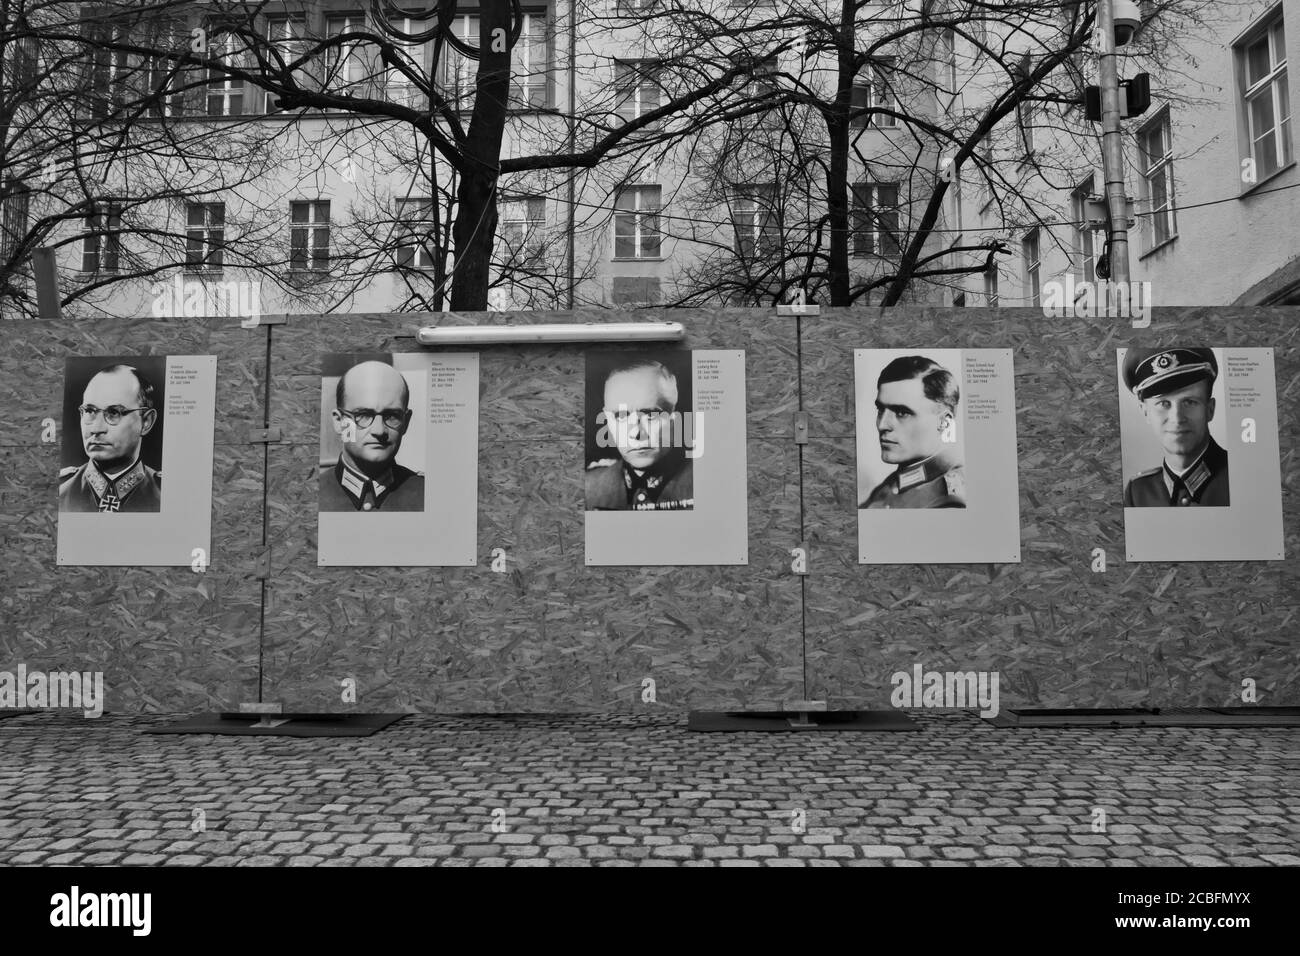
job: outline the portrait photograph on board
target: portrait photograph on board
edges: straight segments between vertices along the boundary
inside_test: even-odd
[[[584,479],[586,510],[591,511],[626,511],[693,510],[693,427],[691,352],[658,350],[631,352],[588,353],[586,383],[586,461]]]
[[[425,428],[425,377],[417,370],[404,374],[393,367],[391,354],[329,354],[323,359],[321,409],[321,455],[319,479],[319,510],[350,512],[419,512],[424,510]],[[420,413],[416,428],[411,429],[417,407]],[[417,391],[415,409],[412,404],[412,384]]]
[[[1019,516],[1013,369],[1010,350],[914,348],[906,349],[855,349],[856,476],[860,563],[971,563],[1019,561]]]
[[[1124,507],[1227,507],[1231,505],[1229,463],[1225,433],[1226,405],[1224,394],[1225,379],[1220,375],[1221,350],[1199,347],[1176,347],[1161,349],[1128,348],[1122,367],[1123,387],[1133,397],[1125,412],[1131,426],[1134,422],[1133,408],[1140,409],[1144,428],[1125,428],[1122,451],[1125,480],[1123,497]]]
[[[161,509],[166,356],[136,356],[103,358],[73,358],[67,359],[63,400],[63,440],[59,486],[59,508],[60,512],[156,513]]]
[[[328,353],[321,356],[319,446],[315,487],[318,517],[318,566],[465,566],[477,563],[478,390],[478,353]]]
[[[942,350],[929,354],[918,353],[895,356],[875,375],[875,396],[867,415],[874,411],[874,435],[869,429],[863,436],[864,453],[859,462],[859,508],[959,508],[968,507],[963,447],[966,428],[958,426],[962,419],[959,350]],[[871,396],[863,395],[858,398],[860,405]],[[873,369],[867,369],[868,380]]]
[[[586,353],[584,399],[584,450],[582,468],[587,563],[593,565],[686,565],[743,564],[748,562],[748,535],[744,352],[731,350],[684,350],[655,346],[620,350],[593,350]]]
[[[216,356],[116,355],[67,357],[62,398],[62,438],[57,498],[59,521],[57,547],[58,563],[66,565],[150,566],[191,565],[199,554],[205,566],[209,562],[216,370]]]
[[[1272,349],[1210,347],[1191,343],[1116,349],[1116,371],[1120,418],[1122,487],[1115,488],[1124,508],[1127,558],[1132,561],[1277,560],[1283,555],[1281,492],[1273,356]]]

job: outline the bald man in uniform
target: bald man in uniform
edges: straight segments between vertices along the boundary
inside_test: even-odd
[[[916,355],[896,358],[883,369],[877,382],[876,423],[883,461],[899,466],[859,505],[859,509],[966,508],[965,472],[953,444],[942,441],[946,433],[952,435],[960,394],[952,373],[931,359]]]
[[[87,383],[79,409],[83,447],[88,461],[81,466],[65,468],[60,473],[59,508],[60,512],[138,513],[158,513],[161,506],[161,474],[143,463],[140,458],[143,439],[157,423],[154,386],[134,367],[118,364],[103,368]]]
[[[1123,369],[1125,384],[1141,404],[1143,414],[1164,448],[1163,464],[1138,474],[1125,484],[1124,507],[1229,507],[1228,453],[1210,436],[1209,425],[1216,411],[1212,390],[1219,369],[1212,348],[1131,349],[1126,353]]]
[[[424,476],[399,464],[395,460],[412,417],[409,388],[403,376],[388,363],[367,360],[350,368],[339,379],[335,391],[336,407],[331,413],[333,426],[343,445],[338,461],[331,467],[322,468],[319,481],[319,511],[371,511],[419,512],[424,510]]]
[[[651,511],[694,510],[693,465],[678,440],[680,419],[675,415],[679,394],[675,375],[659,361],[634,359],[608,373],[604,387],[604,424],[618,450],[619,457],[599,460],[588,465],[585,475],[586,509],[590,511],[619,510]]]

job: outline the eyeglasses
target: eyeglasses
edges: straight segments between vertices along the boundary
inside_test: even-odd
[[[117,425],[125,414],[144,410],[148,407],[127,408],[117,405],[110,406],[104,409],[91,405],[84,404],[77,407],[83,424],[91,424],[97,416],[102,415],[107,425]]]
[[[672,416],[673,412],[659,408],[639,409],[632,409],[621,405],[618,409],[606,410],[607,417],[611,420],[621,424],[635,419],[640,427],[649,427],[649,425],[662,423],[666,416]]]
[[[339,409],[340,413],[352,419],[358,427],[364,429],[369,427],[376,417],[381,417],[385,426],[395,430],[401,430],[407,423],[407,414],[406,410],[386,409],[381,412],[371,409],[362,409]]]

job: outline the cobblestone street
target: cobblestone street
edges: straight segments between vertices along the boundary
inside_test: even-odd
[[[0,864],[477,865],[971,865],[1300,865],[1300,737],[1294,729],[997,730],[968,714],[914,714],[923,730],[912,733],[703,734],[687,732],[685,715],[465,717],[412,715],[369,739],[142,735],[163,717],[82,717],[44,713],[0,720]]]

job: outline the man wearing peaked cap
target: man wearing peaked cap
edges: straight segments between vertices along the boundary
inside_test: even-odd
[[[1193,506],[1229,507],[1228,453],[1210,436],[1209,427],[1216,410],[1212,390],[1219,371],[1213,350],[1206,348],[1170,348],[1166,349],[1128,349],[1123,366],[1124,382],[1140,403],[1145,418],[1162,444],[1165,456],[1160,466],[1142,472],[1126,483],[1124,494],[1124,507]]]

